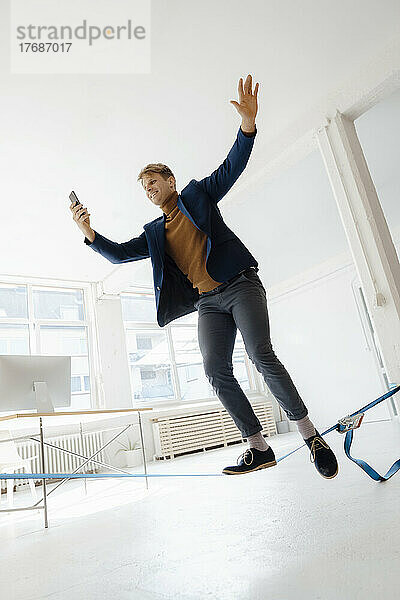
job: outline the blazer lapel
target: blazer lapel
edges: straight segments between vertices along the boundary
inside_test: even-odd
[[[155,251],[159,254],[159,260],[163,265],[164,259],[165,235],[164,227],[165,217],[163,216],[152,222],[146,227],[149,238],[149,242],[153,247]]]

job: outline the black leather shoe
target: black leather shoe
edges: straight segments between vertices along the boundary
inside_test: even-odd
[[[270,467],[276,465],[275,454],[270,446],[266,451],[261,451],[254,448],[248,449],[237,458],[237,465],[225,467],[222,472],[229,475],[242,474]]]
[[[305,440],[305,442],[310,449],[310,459],[314,464],[321,476],[328,479],[334,478],[338,473],[338,464],[335,455],[327,443],[316,429],[316,435]]]

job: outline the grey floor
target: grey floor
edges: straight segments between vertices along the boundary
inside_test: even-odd
[[[89,600],[93,599],[138,600],[325,600],[392,599],[399,597],[400,537],[400,474],[384,484],[376,484],[344,456],[341,436],[334,431],[326,438],[339,457],[340,473],[334,480],[325,480],[317,474],[305,448],[273,468],[244,476],[208,478],[152,478],[147,492],[141,479],[88,481],[86,497],[82,480],[70,482],[49,498],[50,529],[43,530],[43,513],[0,513],[0,577],[2,597],[12,600]],[[363,425],[357,432],[353,452],[371,462],[384,472],[400,455],[400,426],[389,422]],[[244,444],[150,466],[150,472],[200,473],[217,472],[225,465],[234,463]],[[298,434],[290,433],[269,439],[278,456],[299,444]],[[16,505],[22,505],[30,496],[24,491],[15,494]]]

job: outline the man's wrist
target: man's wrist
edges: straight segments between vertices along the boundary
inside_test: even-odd
[[[255,125],[255,121],[251,120],[245,120],[243,119],[242,121],[241,128],[244,134],[245,133],[251,134],[255,133],[256,129]]]
[[[85,238],[89,241],[87,242],[93,243],[95,239],[95,235],[96,235],[94,230],[92,229],[85,234]]]

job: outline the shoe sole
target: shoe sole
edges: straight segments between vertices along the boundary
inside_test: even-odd
[[[278,462],[274,461],[269,463],[263,463],[265,464],[257,466],[256,468],[244,471],[229,471],[224,469],[222,472],[224,474],[238,475],[242,474],[246,474],[250,472],[254,472],[254,471],[263,469],[277,465],[277,463]]]

